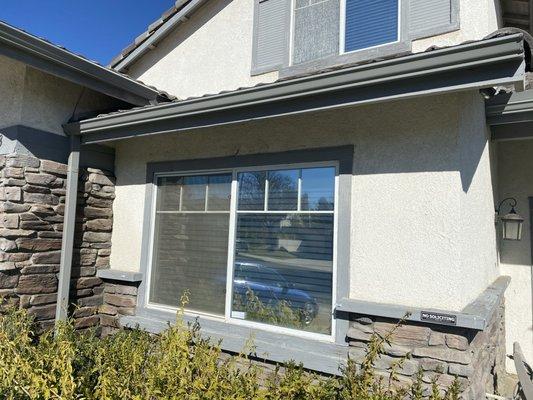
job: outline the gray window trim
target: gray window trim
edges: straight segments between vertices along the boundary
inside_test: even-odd
[[[451,20],[449,24],[440,25],[410,33],[410,39],[411,41],[425,38],[444,34],[459,30],[460,28],[460,0],[451,0]]]
[[[276,153],[269,153],[205,159],[196,159],[148,163],[147,168],[141,258],[141,273],[144,278],[140,284],[137,301],[137,316],[123,319],[125,324],[138,325],[152,331],[157,331],[170,322],[175,321],[175,313],[171,311],[158,310],[146,307],[147,277],[150,272],[150,251],[152,224],[153,193],[155,189],[154,174],[194,170],[198,171],[284,164],[323,162],[333,161],[338,163],[339,172],[337,242],[337,273],[336,296],[338,300],[349,296],[351,215],[351,185],[353,169],[354,146],[335,147],[299,150]],[[235,325],[200,317],[204,333],[214,339],[223,339],[222,348],[229,351],[241,351],[245,342],[253,331],[258,354],[267,353],[270,360],[278,362],[292,360],[304,363],[306,367],[329,373],[338,373],[339,362],[345,360],[347,344],[345,340],[349,322],[336,316],[335,342],[325,342],[279,333],[275,333]]]
[[[324,58],[286,67],[279,71],[279,78],[286,78],[297,75],[310,73],[324,69],[348,64],[352,64],[371,60],[383,58],[394,55],[408,55],[411,51],[411,42],[406,40],[401,40],[397,42],[377,47],[331,56]]]
[[[292,14],[292,0],[286,0],[287,11],[286,9],[285,38],[286,43],[284,59],[282,63],[276,65],[261,67],[257,65],[258,37],[258,26],[259,4],[266,0],[254,0],[253,28],[252,57],[251,76],[263,74],[280,70],[282,67],[289,65],[290,61],[291,32]]]

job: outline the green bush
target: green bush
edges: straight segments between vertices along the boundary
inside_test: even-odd
[[[390,332],[385,338],[375,336],[371,339],[365,359],[361,366],[350,359],[339,377],[323,376],[311,373],[291,362],[267,373],[244,353],[229,357],[221,352],[220,343],[215,345],[201,336],[199,324],[185,325],[179,312],[176,324],[159,335],[152,335],[139,330],[125,330],[103,339],[98,338],[94,332],[76,332],[70,322],[59,326],[56,334],[49,332],[36,337],[32,330],[32,321],[24,311],[12,309],[0,317],[0,398],[5,399],[189,399],[242,399],[281,400],[289,399],[322,400],[326,399],[345,400],[380,400],[421,399],[423,394],[422,373],[412,386],[401,386],[396,377],[396,369],[401,367],[401,358],[387,377],[379,377],[374,371],[373,365],[394,333]],[[434,382],[430,395],[432,400],[457,400],[460,388],[456,382],[442,396]]]

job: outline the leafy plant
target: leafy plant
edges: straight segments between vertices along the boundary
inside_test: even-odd
[[[123,399],[140,400],[171,399],[216,400],[228,399],[241,400],[380,400],[421,399],[425,393],[421,370],[412,385],[401,385],[396,373],[406,358],[393,365],[388,376],[383,376],[374,369],[375,363],[394,334],[394,330],[383,337],[374,335],[370,341],[365,358],[360,365],[350,358],[340,377],[323,376],[307,371],[300,365],[290,362],[273,370],[263,368],[248,355],[253,352],[253,346],[246,348],[241,354],[229,355],[222,352],[220,342],[215,343],[202,336],[198,323],[186,325],[183,320],[183,310],[178,313],[176,323],[159,335],[151,335],[138,329],[121,331],[114,335],[101,339],[93,332],[76,332],[71,321],[59,325],[55,334],[51,332],[38,336],[34,333],[33,322],[26,312],[12,308],[0,317],[0,398],[10,400],[73,399],[100,400]],[[456,381],[446,393],[442,394],[435,380],[426,395],[433,400],[454,400],[459,398],[460,387]]]

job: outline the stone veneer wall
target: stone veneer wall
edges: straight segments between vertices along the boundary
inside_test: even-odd
[[[112,208],[115,195],[115,180],[111,173],[93,168],[88,168],[80,173],[78,192],[76,224],[70,298],[71,308],[71,313],[75,319],[75,326],[79,329],[98,327],[100,323],[99,308],[103,303],[104,293],[104,282],[96,276],[98,269],[109,268],[111,245],[112,218],[113,214]]]
[[[137,297],[138,283],[110,280],[105,282],[103,304],[100,308],[100,321],[102,329],[102,336],[106,336],[115,332],[121,328],[119,318],[124,315],[134,315]]]
[[[474,331],[469,329],[411,322],[405,322],[396,330],[390,346],[386,346],[385,353],[376,361],[377,374],[387,378],[393,364],[403,357],[408,356],[398,374],[399,385],[413,383],[419,370],[423,370],[423,377],[425,396],[429,397],[433,379],[445,391],[457,377],[461,386],[463,399],[468,400],[485,399],[485,393],[498,393],[501,389],[506,375],[505,368],[505,348],[504,305],[503,296],[485,331]],[[121,328],[119,319],[121,315],[133,315],[135,311],[137,284],[117,281],[110,281],[105,284],[104,304],[101,308],[102,334],[110,334]],[[346,339],[349,345],[349,356],[356,361],[362,360],[366,353],[367,346],[373,333],[383,336],[394,328],[397,321],[383,318],[358,315],[352,315]],[[269,363],[257,362],[266,369],[273,368]]]
[[[44,329],[53,327],[57,298],[58,279],[65,202],[67,165],[20,154],[10,154],[0,157],[0,294],[9,302],[27,310]],[[114,198],[114,178],[104,171],[89,168],[80,173],[75,247],[73,261],[70,301],[77,305],[72,311],[77,327],[81,329],[99,325],[98,307],[102,304],[104,287],[102,280],[96,277],[96,269],[108,267],[111,243],[112,213],[112,202]]]
[[[461,386],[464,399],[485,399],[485,393],[497,393],[505,374],[505,349],[504,304],[502,299],[485,331],[475,331],[467,329],[428,324],[407,322],[398,328],[393,338],[391,345],[386,347],[385,353],[376,363],[377,370],[384,375],[390,370],[392,364],[400,358],[410,353],[410,357],[399,371],[399,383],[412,384],[419,369],[423,370],[426,394],[430,391],[432,379],[436,379],[439,386],[444,389],[450,386],[457,375]],[[350,347],[350,355],[355,361],[364,357],[366,347],[371,336],[374,332],[381,336],[390,331],[397,322],[385,319],[365,316],[353,316],[347,336]]]

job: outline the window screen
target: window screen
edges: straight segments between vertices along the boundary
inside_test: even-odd
[[[325,334],[331,334],[334,204],[335,168],[331,167],[247,172],[238,174],[239,194],[236,219],[236,236],[233,285],[232,318],[242,319]]]
[[[224,315],[227,267],[231,181],[231,174],[163,177],[157,179],[157,196],[153,258],[149,302],[175,307],[179,306],[182,295],[187,292],[189,297],[188,309],[216,315]]]
[[[331,55],[335,55],[339,53],[340,2],[341,0],[295,0],[294,7],[293,42],[293,54],[292,56],[293,64],[297,64],[326,57]]]
[[[349,52],[398,41],[398,28],[399,24],[398,5],[398,0],[346,0],[345,29],[345,52]]]

